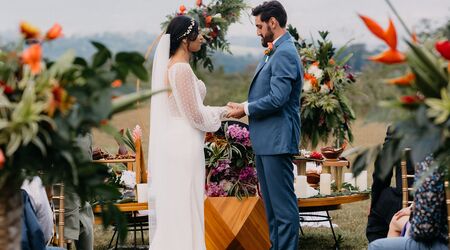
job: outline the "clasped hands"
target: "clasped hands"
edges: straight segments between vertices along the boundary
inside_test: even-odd
[[[244,109],[244,104],[239,103],[229,102],[227,105],[227,113],[225,116],[228,118],[232,118],[239,119],[245,116],[246,116]]]

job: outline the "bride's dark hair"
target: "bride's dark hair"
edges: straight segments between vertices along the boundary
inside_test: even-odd
[[[196,40],[199,34],[197,21],[187,16],[181,15],[173,18],[167,27],[166,34],[170,34],[170,57],[174,55],[176,51],[179,47],[183,39],[187,38],[188,43]]]

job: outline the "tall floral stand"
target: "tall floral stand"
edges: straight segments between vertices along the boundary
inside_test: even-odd
[[[22,208],[22,199],[21,194],[19,188],[12,188],[15,186],[5,185],[4,184],[4,188],[0,189],[0,250],[16,250],[21,249],[21,217],[23,209]]]
[[[263,203],[261,197],[251,197],[240,200],[234,197],[208,197],[205,201],[205,232],[206,246],[208,250],[241,249],[257,249],[264,250],[270,248],[269,231]]]

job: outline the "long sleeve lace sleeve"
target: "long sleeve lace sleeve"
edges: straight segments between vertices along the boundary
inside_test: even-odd
[[[221,118],[227,110],[223,107],[215,107],[205,106],[201,99],[199,89],[197,85],[195,76],[189,64],[181,63],[177,63],[170,68],[169,73],[169,80],[177,107],[181,114],[183,116],[196,128],[202,131],[209,132],[217,131],[220,127],[221,123]]]

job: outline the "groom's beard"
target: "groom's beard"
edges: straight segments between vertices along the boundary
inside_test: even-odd
[[[268,30],[266,36],[261,35],[261,43],[263,47],[267,48],[269,42],[273,42],[274,38],[274,34],[270,28],[268,26]]]

